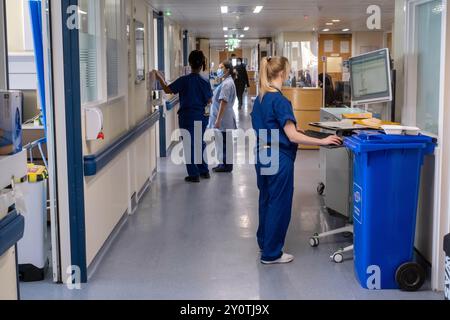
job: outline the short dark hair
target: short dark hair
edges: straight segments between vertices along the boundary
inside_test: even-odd
[[[205,71],[206,69],[206,58],[202,51],[200,50],[195,50],[191,52],[189,56],[189,63],[191,67],[193,70],[197,70],[202,69],[202,71]]]

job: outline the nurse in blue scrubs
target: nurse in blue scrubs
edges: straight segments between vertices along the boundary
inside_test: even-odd
[[[221,140],[222,144],[217,143],[220,165],[213,169],[214,172],[219,173],[231,173],[233,170],[234,151],[232,131],[237,129],[236,119],[233,107],[236,99],[236,89],[233,77],[233,66],[231,61],[225,61],[219,65],[218,76],[223,80],[214,92],[213,101],[208,128],[216,130],[216,142]],[[230,151],[227,146],[231,147]]]
[[[257,184],[260,192],[259,203],[259,226],[257,234],[258,243],[262,253],[260,261],[264,264],[274,264],[291,263],[295,258],[291,255],[283,252],[287,232],[290,223],[294,189],[294,166],[299,144],[306,145],[342,145],[342,140],[335,135],[322,140],[309,137],[298,131],[296,121],[291,103],[281,92],[282,86],[289,75],[290,66],[287,58],[281,57],[269,57],[262,60],[260,75],[260,96],[256,99],[251,116],[253,127],[258,138],[256,171],[257,175]],[[267,163],[265,154],[271,157],[279,157],[277,162]],[[278,163],[278,168],[272,172],[268,170],[274,163]],[[279,133],[272,136],[274,131]]]
[[[210,177],[208,166],[203,156],[206,145],[203,139],[208,123],[209,118],[206,114],[206,106],[211,103],[213,94],[209,81],[201,76],[200,72],[206,70],[206,58],[202,51],[196,50],[189,55],[189,63],[192,71],[191,74],[181,77],[169,85],[166,82],[162,74],[157,71],[154,72],[162,87],[166,94],[179,94],[180,103],[179,118],[179,125],[181,129],[185,129],[190,133],[191,141],[191,146],[190,159],[186,159],[188,175],[185,179],[186,182],[196,183],[200,182],[200,178],[209,179]],[[195,123],[200,125],[202,129],[202,136],[194,136]],[[202,147],[202,155],[195,156],[196,148],[200,143]],[[196,158],[201,159],[199,162]]]

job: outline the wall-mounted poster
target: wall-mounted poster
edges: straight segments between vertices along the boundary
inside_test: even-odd
[[[342,73],[343,61],[342,57],[328,57],[327,62],[327,72],[330,73]]]
[[[334,41],[332,40],[325,40],[324,43],[324,52],[329,53],[333,52],[334,50]]]
[[[348,41],[341,41],[340,44],[341,48],[340,49],[341,54],[345,54],[350,53],[350,42]]]

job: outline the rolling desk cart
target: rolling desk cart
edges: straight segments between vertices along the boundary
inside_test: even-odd
[[[352,215],[352,189],[353,179],[352,175],[353,171],[351,154],[345,146],[333,147],[327,146],[320,148],[320,160],[321,178],[322,182],[318,186],[317,191],[319,195],[323,195],[326,207],[329,212],[337,213],[348,219],[348,223],[345,227],[321,233],[316,233],[310,239],[310,246],[315,247],[320,246],[320,239],[339,234],[353,234]],[[342,119],[342,114],[363,113],[364,111],[360,109],[350,108],[327,108],[321,110],[321,119],[324,121],[320,123],[313,123],[310,125],[321,130],[321,135],[336,134],[341,137],[352,135],[355,130],[365,129],[361,126],[349,126],[338,124]],[[340,249],[333,253],[330,258],[337,263],[343,263],[345,253],[353,251],[353,245]],[[335,126],[332,125],[335,121]]]
[[[24,230],[24,218],[16,212],[14,198],[10,196],[7,204],[8,208],[3,208],[0,213],[0,300],[15,300],[20,299],[18,279],[17,252],[16,243],[22,238]],[[27,172],[26,157],[26,152],[22,151],[14,155],[8,156],[0,156],[0,190],[4,190],[10,186],[15,178],[21,178],[26,177]]]

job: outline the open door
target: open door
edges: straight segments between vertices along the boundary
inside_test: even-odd
[[[47,239],[50,235],[51,247],[51,254],[48,258],[51,265],[53,282],[62,282],[62,277],[60,263],[59,219],[57,203],[57,191],[56,177],[54,114],[53,92],[52,63],[50,19],[51,12],[48,0],[19,0],[0,0],[0,89],[12,89],[30,93],[37,92],[34,96],[30,94],[28,101],[39,100],[38,105],[45,107],[46,120],[44,129],[39,126],[27,128],[39,135],[46,136],[47,154],[41,150],[42,161],[47,167],[49,175],[48,185],[49,185],[48,207],[50,210],[50,229]],[[23,29],[24,39],[24,48],[8,48],[8,24],[10,25],[12,34],[16,35],[17,31],[13,27],[20,24]],[[18,71],[23,69],[32,70],[29,65],[34,63],[37,71],[40,67],[40,72],[36,72],[42,86],[28,87],[29,83],[36,83],[35,75],[30,71],[24,78],[20,78]],[[24,21],[13,19],[8,20],[8,16],[11,12],[20,14],[24,17]],[[22,64],[22,60],[16,58],[22,54],[27,57],[26,64]],[[33,126],[33,121],[29,121],[30,126]],[[8,64],[8,56],[12,57]],[[19,85],[26,82],[23,87]],[[43,97],[39,99],[41,93]]]
[[[53,71],[52,58],[51,31],[51,9],[49,0],[42,0],[42,32],[45,81],[46,119],[47,150],[48,154],[49,192],[49,202],[51,226],[52,266],[53,276],[53,281],[59,283],[62,281],[60,250],[59,217],[57,197],[57,179],[55,142],[54,107],[52,69]]]

